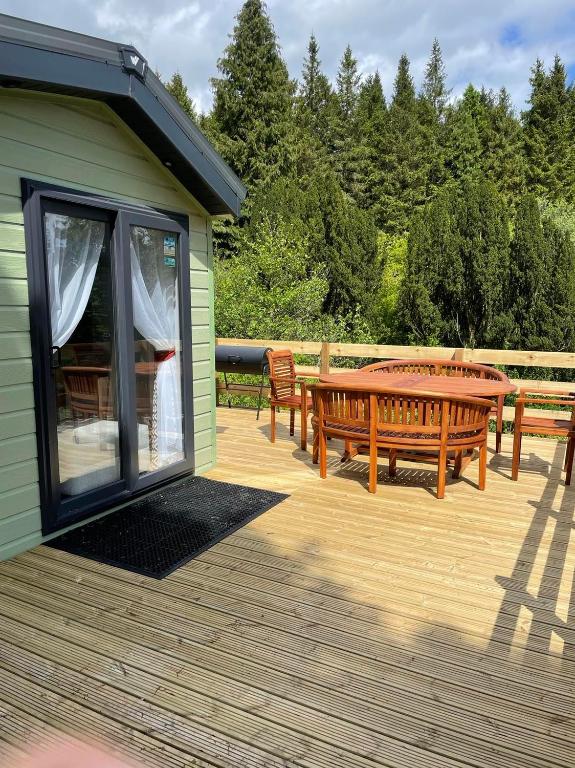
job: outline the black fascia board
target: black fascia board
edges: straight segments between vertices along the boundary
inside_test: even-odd
[[[155,75],[148,70],[146,77],[155,87],[156,94],[135,76],[125,71],[119,63],[117,49],[114,61],[41,48],[33,44],[26,44],[0,39],[0,86],[13,87],[72,95],[104,101],[120,116],[162,162],[168,165],[170,171],[203,206],[211,214],[238,214],[245,195],[245,188],[195,126],[190,125],[190,133],[198,133],[196,142],[172,115],[173,105],[162,104],[162,95],[167,100],[171,98],[167,92],[159,96],[160,89],[153,82]]]

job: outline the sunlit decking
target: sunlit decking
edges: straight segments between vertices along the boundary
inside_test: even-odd
[[[511,437],[505,436],[501,456],[490,451],[486,492],[476,490],[477,462],[471,463],[462,479],[448,482],[445,500],[434,498],[435,472],[432,466],[399,464],[397,478],[389,480],[382,462],[377,496],[368,494],[364,459],[340,466],[336,441],[330,443],[330,474],[325,482],[287,430],[287,414],[282,415],[277,444],[268,443],[268,413],[257,423],[253,411],[218,409],[219,464],[210,477],[290,493],[289,498],[161,582],[42,547],[0,565],[0,749],[17,749],[34,740],[50,741],[63,732],[96,740],[148,767],[219,766],[335,768],[407,768],[575,766],[575,537],[573,530],[575,490],[564,487],[561,471],[565,444],[526,437],[519,483],[510,481]]]

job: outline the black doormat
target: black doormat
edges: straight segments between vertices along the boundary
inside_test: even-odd
[[[240,527],[285,499],[288,495],[199,477],[191,477],[162,488],[106,516],[64,534],[47,542],[47,546],[158,579],[163,578]]]

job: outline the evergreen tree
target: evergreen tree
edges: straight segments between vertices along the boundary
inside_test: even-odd
[[[379,160],[380,187],[376,190],[378,199],[375,209],[376,218],[380,227],[391,234],[398,234],[407,230],[409,220],[414,210],[425,202],[429,167],[428,149],[425,145],[425,133],[422,129],[414,85],[409,70],[409,61],[406,55],[401,55],[394,86],[393,98],[386,118],[386,129],[377,139],[376,149]]]
[[[554,201],[563,198],[569,200],[575,199],[575,160],[572,96],[566,84],[566,71],[560,59],[557,55],[550,72],[546,74],[542,62],[538,59],[532,70],[529,109],[523,113],[524,135],[524,148],[527,164],[527,178],[528,188],[538,196],[547,196]]]
[[[527,194],[518,202],[514,226],[514,236],[512,245],[511,304],[515,326],[512,339],[512,346],[521,349],[542,349],[541,327],[544,322],[546,283],[546,248],[537,200],[533,194]]]
[[[429,60],[427,64],[423,83],[421,96],[428,102],[432,109],[436,119],[440,123],[444,120],[446,107],[451,91],[446,85],[446,76],[441,49],[438,40],[434,39]]]
[[[486,345],[501,337],[507,331],[506,302],[506,287],[509,282],[509,227],[503,202],[491,183],[466,179],[460,185],[447,187],[417,216],[408,238],[407,269],[400,304],[400,313],[409,340],[420,343],[430,343],[472,347]]]
[[[386,131],[387,108],[381,82],[379,71],[373,75],[369,75],[361,85],[359,93],[356,112],[357,138],[354,160],[357,171],[356,184],[354,192],[355,199],[361,207],[370,210],[374,208],[377,202],[377,190],[381,183],[379,167],[378,148],[379,137]]]
[[[427,181],[426,199],[432,197],[437,189],[446,179],[444,150],[446,106],[451,91],[446,87],[446,77],[442,54],[439,42],[435,38],[427,66],[419,101],[420,120],[424,136],[424,142],[428,150],[428,157],[429,175]]]
[[[511,294],[512,308],[515,325],[511,346],[524,349],[561,350],[573,350],[575,341],[574,333],[575,311],[575,250],[569,235],[550,220],[542,221],[538,204],[534,195],[528,194],[519,201],[516,214],[512,247],[512,271]]]
[[[249,188],[262,183],[266,183],[289,171],[291,160],[291,129],[293,125],[293,108],[294,83],[290,80],[285,63],[281,57],[275,33],[262,0],[246,0],[237,17],[231,41],[217,65],[222,77],[213,79],[214,105],[209,123],[210,133],[222,155]]]
[[[176,100],[190,119],[197,123],[198,120],[197,113],[193,102],[190,96],[189,96],[187,87],[184,83],[180,73],[176,72],[172,76],[169,81],[164,84],[166,88]]]
[[[525,162],[523,152],[523,142],[521,126],[514,113],[509,94],[505,88],[501,88],[496,98],[491,97],[488,113],[489,122],[486,145],[484,149],[483,162],[484,172],[487,178],[492,181],[505,200],[510,206],[514,206],[515,201],[524,193],[525,185]]]
[[[484,96],[471,84],[466,87],[462,98],[448,112],[446,127],[445,149],[446,165],[449,175],[456,180],[479,178],[482,174],[482,158],[487,139],[489,121]]]
[[[311,139],[328,152],[333,152],[336,132],[337,110],[337,98],[326,75],[321,70],[321,62],[319,58],[319,47],[315,37],[312,33],[309,41],[307,53],[304,63],[298,101],[298,125],[302,125],[309,132]]]
[[[356,114],[359,97],[359,89],[361,78],[358,71],[357,61],[354,57],[350,46],[348,45],[341,60],[337,75],[337,85],[336,90],[338,110],[335,144],[335,166],[343,189],[351,195],[355,196],[358,179],[357,157],[355,150],[358,141],[357,118]]]
[[[342,191],[335,173],[329,166],[319,165],[309,178],[289,178],[279,179],[267,189],[262,189],[254,199],[251,220],[248,228],[259,226],[259,222],[266,216],[283,217],[304,236],[308,237],[308,247],[317,262],[325,266],[329,287],[324,306],[325,311],[333,315],[351,315],[360,305],[364,316],[371,317],[375,288],[373,279],[377,257],[377,231],[370,215],[356,206]]]

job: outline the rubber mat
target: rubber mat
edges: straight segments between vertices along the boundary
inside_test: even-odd
[[[59,536],[47,542],[47,546],[158,579],[163,578],[254,518],[273,507],[288,496],[284,494],[198,477],[191,477],[166,486],[105,516]]]

